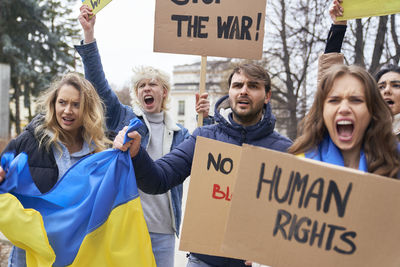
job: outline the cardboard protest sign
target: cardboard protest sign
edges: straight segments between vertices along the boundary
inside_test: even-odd
[[[196,146],[193,162],[194,162],[191,175],[180,241],[180,250],[215,255],[222,255],[220,250],[223,237],[230,204],[240,157],[240,147],[226,143],[214,141],[201,137],[197,137]]]
[[[396,267],[400,266],[400,192],[400,181],[345,168],[248,145],[243,145],[240,164],[230,209],[222,250],[224,254],[246,259],[276,267],[321,267],[334,267],[375,266]]]
[[[343,16],[338,18],[340,20],[346,20],[358,18],[387,15],[391,14],[400,13],[400,0],[386,0],[382,1],[378,0],[345,0],[342,4],[344,11]]]
[[[154,43],[154,51],[171,53],[186,54],[255,59],[260,59],[262,55],[263,45],[266,0],[156,0]]]
[[[93,9],[93,13],[96,14],[108,4],[113,0],[82,0],[82,4],[86,4],[87,5]]]

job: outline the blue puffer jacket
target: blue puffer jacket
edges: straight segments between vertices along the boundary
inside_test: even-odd
[[[31,122],[24,128],[23,132],[14,139],[11,140],[1,154],[0,159],[6,151],[15,153],[15,156],[23,152],[25,152],[28,156],[29,171],[35,184],[41,193],[47,193],[57,182],[59,174],[57,163],[52,150],[48,151],[45,146],[39,146],[39,139],[42,137],[43,131],[39,133],[35,133],[36,128],[43,123],[44,115],[40,114],[33,118]]]
[[[154,162],[142,148],[133,160],[138,184],[146,193],[160,193],[165,192],[172,187],[182,183],[190,173],[193,159],[196,137],[201,136],[216,140],[238,145],[245,143],[280,151],[286,152],[291,144],[290,140],[274,131],[275,119],[271,112],[270,104],[265,105],[264,118],[256,124],[251,126],[245,127],[234,122],[231,114],[228,109],[223,109],[227,106],[228,96],[225,96],[216,103],[215,119],[217,124],[197,128],[192,135],[168,154]],[[199,259],[213,266],[224,267],[228,267],[245,266],[243,260],[233,259],[192,253]]]
[[[116,134],[125,126],[129,125],[130,120],[137,117],[143,122],[143,126],[138,131],[142,137],[141,147],[145,149],[149,141],[149,131],[146,126],[146,122],[142,112],[138,109],[135,113],[131,106],[123,105],[119,100],[117,96],[111,88],[105,76],[102,65],[96,41],[91,43],[74,47],[80,55],[84,64],[85,76],[94,86],[102,100],[104,101],[106,108],[106,119],[107,129],[111,131],[111,135]],[[171,192],[172,207],[173,209],[176,234],[179,235],[180,224],[181,222],[181,210],[183,189],[181,184],[177,184],[177,186],[170,188]],[[177,124],[171,127],[171,135],[173,131],[172,143],[170,149],[171,150],[185,140],[189,135],[188,130],[181,125]],[[164,117],[170,121],[169,116]]]

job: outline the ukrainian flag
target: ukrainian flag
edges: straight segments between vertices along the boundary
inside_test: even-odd
[[[329,135],[326,135],[320,144],[316,148],[304,153],[297,155],[298,156],[316,160],[340,166],[345,166],[343,157],[341,152],[339,148],[334,144]],[[362,148],[360,152],[359,169],[361,171],[368,172],[367,161]]]
[[[156,266],[151,246],[151,242],[144,218],[136,183],[135,175],[129,153],[111,149],[83,158],[67,171],[67,172],[49,192],[42,194],[36,187],[30,175],[26,154],[22,153],[15,157],[9,153],[2,156],[2,166],[7,172],[6,180],[0,185],[0,231],[15,245],[26,250],[27,266],[136,266],[141,267]]]

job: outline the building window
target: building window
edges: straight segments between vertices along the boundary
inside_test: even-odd
[[[178,100],[178,115],[185,115],[185,102],[184,100],[180,100],[179,102]]]

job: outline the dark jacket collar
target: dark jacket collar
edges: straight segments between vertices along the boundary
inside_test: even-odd
[[[215,114],[214,114],[216,122],[227,131],[227,133],[233,136],[241,136],[246,135],[246,139],[251,140],[260,138],[270,134],[274,131],[275,123],[276,119],[272,113],[270,103],[264,105],[264,114],[263,118],[259,122],[254,125],[248,126],[246,127],[234,122],[232,119],[228,121],[225,116],[221,115],[224,111],[229,108],[229,97],[227,94],[218,100],[215,106]],[[227,116],[232,116],[232,112]]]

